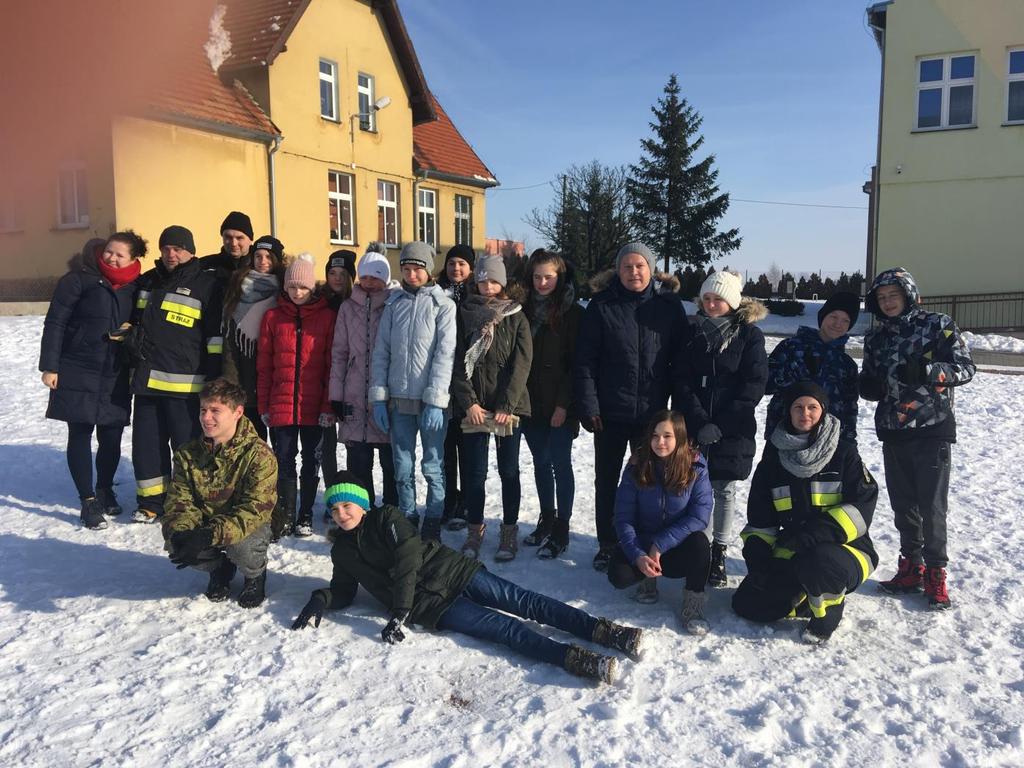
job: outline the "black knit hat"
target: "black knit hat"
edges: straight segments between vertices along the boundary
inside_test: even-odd
[[[817,315],[819,328],[825,317],[832,312],[837,310],[845,312],[850,318],[851,329],[858,319],[860,308],[860,298],[855,294],[848,292],[837,292],[827,299],[823,306],[820,308]]]
[[[469,246],[465,244],[458,244],[449,249],[445,257],[445,266],[450,258],[461,258],[469,264],[471,269],[475,268],[476,255],[474,250]]]
[[[253,229],[251,221],[247,214],[237,211],[232,211],[227,216],[222,223],[220,230],[221,234],[226,230],[232,230],[239,231],[247,235],[249,239],[253,239]]]
[[[795,382],[783,390],[782,395],[784,406],[784,411],[788,414],[790,409],[795,401],[801,397],[808,396],[813,398],[819,402],[822,408],[823,412],[827,412],[829,407],[829,398],[827,393],[817,383],[807,380]]]
[[[196,251],[193,236],[190,230],[180,225],[171,225],[163,230],[159,239],[159,247],[170,246],[178,247],[191,253],[194,255]]]
[[[325,266],[325,276],[333,268],[342,267],[348,274],[350,279],[354,280],[356,275],[356,263],[357,255],[351,250],[342,249],[334,251],[329,257]]]
[[[271,252],[276,258],[279,265],[284,259],[284,246],[279,240],[269,235],[264,235],[254,242],[253,248],[253,252],[257,249],[263,249]]]

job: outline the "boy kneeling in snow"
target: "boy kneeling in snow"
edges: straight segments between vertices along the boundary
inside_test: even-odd
[[[175,454],[173,479],[167,495],[163,525],[165,548],[178,568],[193,567],[211,573],[205,596],[212,602],[225,601],[230,593],[230,582],[238,568],[246,579],[238,601],[240,606],[252,609],[264,601],[271,514],[276,504],[277,464],[273,453],[244,416],[245,392],[238,386],[221,378],[206,384],[200,394],[200,420],[204,437],[186,444]]]
[[[572,674],[613,683],[618,659],[574,645],[558,642],[538,633],[508,613],[552,626],[579,637],[624,652],[635,660],[639,657],[642,631],[593,616],[547,596],[521,588],[488,572],[478,561],[462,555],[432,539],[421,539],[412,523],[393,505],[371,508],[368,492],[361,480],[352,472],[341,472],[324,496],[338,530],[332,549],[333,573],[329,588],[316,590],[291,627],[301,630],[312,621],[317,628],[326,608],[345,608],[352,603],[360,584],[390,611],[389,621],[381,633],[383,640],[391,645],[405,640],[403,628],[407,622],[457,632],[503,644],[534,659],[561,666]]]

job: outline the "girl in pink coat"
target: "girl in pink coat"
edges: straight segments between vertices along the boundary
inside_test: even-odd
[[[371,503],[375,504],[376,497],[373,482],[373,459],[376,450],[383,475],[383,505],[398,505],[398,498],[395,483],[393,457],[388,435],[378,429],[372,418],[372,404],[368,399],[371,359],[379,323],[391,285],[390,268],[386,256],[370,249],[359,262],[357,271],[358,283],[353,287],[351,296],[341,304],[335,325],[329,393],[332,407],[339,421],[339,438],[346,446],[347,469],[362,478],[369,491]],[[325,478],[329,486],[333,479]]]

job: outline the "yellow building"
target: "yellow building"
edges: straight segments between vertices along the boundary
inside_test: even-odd
[[[211,18],[204,12],[191,21],[187,59],[147,92],[146,103],[100,122],[66,142],[42,142],[34,153],[0,155],[0,170],[21,164],[20,172],[5,177],[32,179],[29,190],[0,183],[0,299],[44,299],[71,257],[88,238],[131,227],[154,243],[163,227],[175,222],[193,230],[199,255],[220,250],[219,224],[229,210],[249,213],[257,236],[269,232],[282,239],[288,252],[310,251],[321,266],[330,252],[343,247],[361,253],[371,240],[384,240],[394,258],[403,243],[421,238],[440,251],[463,242],[484,250],[485,190],[498,182],[461,135],[430,92],[395,0],[231,0]]]
[[[1019,218],[1024,207],[1024,4],[1018,0],[987,0],[983,3],[958,0],[898,0],[872,5],[867,14],[883,56],[877,167],[872,193],[871,274],[899,264],[910,269],[931,307],[953,314],[962,326],[977,328],[1021,327],[1024,323],[1024,257]]]

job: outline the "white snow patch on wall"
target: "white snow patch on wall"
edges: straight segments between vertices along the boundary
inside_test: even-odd
[[[215,74],[220,67],[231,55],[231,44],[230,35],[223,25],[223,21],[227,11],[227,5],[220,4],[215,7],[209,22],[209,36],[207,41],[204,45],[204,51]]]

